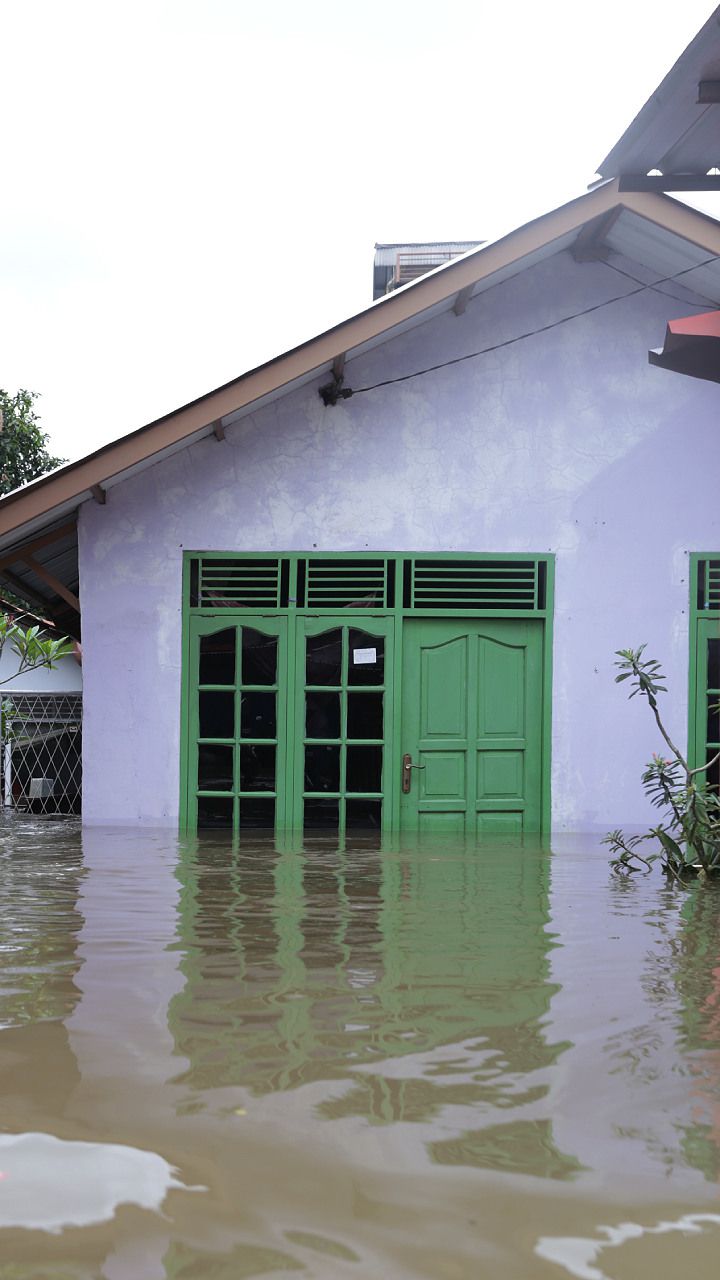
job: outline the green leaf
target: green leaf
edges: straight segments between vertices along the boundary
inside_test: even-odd
[[[665,850],[673,861],[681,864],[685,861],[683,851],[676,841],[662,828],[657,828],[655,834]]]

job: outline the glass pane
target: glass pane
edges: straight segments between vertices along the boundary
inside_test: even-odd
[[[306,696],[306,737],[311,738],[339,738],[341,722],[340,715],[340,693],[308,692]]]
[[[346,788],[347,792],[377,792],[381,790],[383,748],[379,746],[347,746],[347,777]]]
[[[265,830],[274,828],[275,822],[275,799],[241,798],[239,802],[239,827],[244,830],[250,829]]]
[[[198,828],[233,828],[233,808],[234,802],[232,798],[198,797]]]
[[[242,745],[240,749],[240,791],[260,791],[275,790],[275,746]]]
[[[205,745],[200,744],[199,748],[198,767],[198,789],[202,790],[233,791],[233,747],[229,746]]]
[[[349,634],[348,681],[349,685],[375,685],[382,684],[384,680],[384,638],[373,636],[362,631],[351,629]]]
[[[234,738],[234,707],[235,695],[231,692],[199,692],[199,736],[211,738]]]
[[[200,657],[199,684],[208,684],[233,685],[235,680],[236,629],[232,628],[207,636],[200,637]]]
[[[339,800],[306,799],[304,805],[304,826],[306,830],[313,830],[326,829],[337,830],[339,826]]]
[[[249,627],[242,627],[242,685],[272,685],[276,683],[277,673],[277,654],[278,642],[277,637],[264,635]]]
[[[348,800],[346,804],[346,830],[379,830],[381,823],[381,808],[382,802],[378,800]]]
[[[253,691],[241,693],[241,737],[246,738],[276,738],[276,693],[262,693]]]
[[[714,694],[708,699],[707,726],[706,741],[710,744],[720,744],[720,710],[718,707],[718,695]]]
[[[305,746],[305,789],[309,791],[330,791],[337,792],[340,788],[340,746]]]
[[[339,628],[314,637],[308,637],[306,644],[306,685],[340,685],[341,679],[342,633]]]
[[[720,689],[720,639],[714,638],[708,640],[708,675],[707,673],[708,689]]]
[[[717,792],[720,788],[720,761],[716,761],[707,771],[706,775],[708,782],[708,786]],[[714,748],[706,753],[706,763],[713,759],[717,753]]]
[[[348,693],[348,702],[347,738],[383,738],[383,693]]]

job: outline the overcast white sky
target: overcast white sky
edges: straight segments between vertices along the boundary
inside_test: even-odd
[[[0,209],[0,387],[38,390],[43,423],[56,450],[72,459],[192,399],[365,306],[370,300],[374,241],[490,238],[581,193],[616,139],[713,9],[712,0],[606,0],[599,8],[571,0],[509,3],[409,0],[168,0],[0,0],[0,98],[3,188]]]

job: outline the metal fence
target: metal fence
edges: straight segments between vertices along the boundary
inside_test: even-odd
[[[81,788],[82,694],[8,693],[0,701],[0,793],[4,808],[39,814],[80,814]]]

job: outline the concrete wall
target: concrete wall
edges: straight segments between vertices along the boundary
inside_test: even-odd
[[[178,808],[182,550],[404,550],[556,553],[552,781],[555,830],[598,830],[647,818],[638,775],[657,742],[644,707],[613,683],[613,650],[645,641],[666,666],[669,678],[668,723],[682,741],[686,738],[688,658],[688,552],[720,549],[718,387],[648,367],[646,350],[661,343],[666,319],[685,312],[685,304],[649,291],[494,353],[324,409],[314,385],[288,395],[229,429],[224,443],[208,438],[111,490],[105,506],[89,503],[80,510],[80,553],[85,689],[84,764],[85,821],[174,824]],[[623,278],[602,263],[577,264],[564,252],[473,301],[462,318],[448,313],[348,364],[345,380],[356,388],[493,344],[624,292]]]

